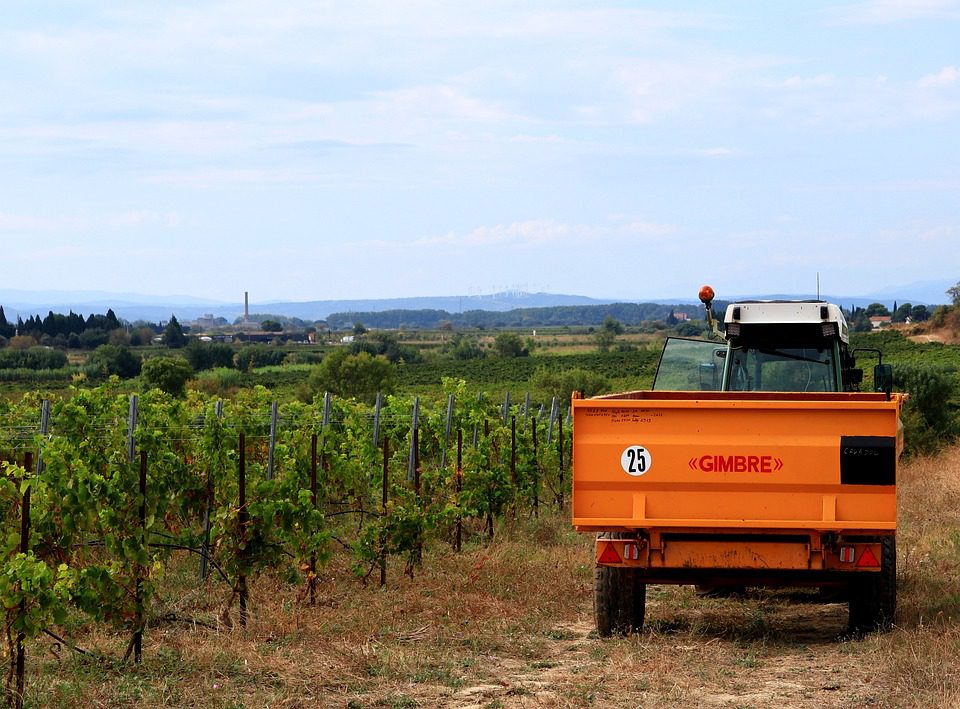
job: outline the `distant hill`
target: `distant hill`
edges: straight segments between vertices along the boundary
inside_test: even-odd
[[[946,293],[947,289],[956,285],[960,278],[916,282],[902,286],[884,288],[874,292],[870,297],[885,302],[894,298],[900,303],[909,302],[913,304],[944,304],[950,302]]]
[[[7,291],[0,290],[0,301],[9,319],[34,315],[44,316],[49,311],[66,313],[71,310],[82,313],[104,312],[111,307],[119,318],[129,321],[144,320],[154,322],[168,320],[173,313],[181,321],[188,322],[208,314],[231,321],[243,315],[243,302],[228,303],[184,297],[131,296],[118,293],[112,300],[108,294],[96,292],[70,293]],[[615,301],[573,295],[538,293],[499,293],[488,295],[419,297],[384,299],[251,302],[250,313],[266,313],[298,318],[309,321],[324,320],[333,312],[378,312],[388,310],[441,310],[454,313],[476,310],[502,312],[521,308],[609,304]]]
[[[111,308],[118,317],[128,321],[143,320],[153,321],[168,320],[173,313],[179,318],[188,313],[196,313],[187,319],[194,319],[200,315],[225,306],[223,302],[186,295],[159,296],[128,293],[113,293],[102,291],[32,291],[0,289],[0,302],[9,321],[19,316],[25,319],[34,315],[45,316],[49,311],[66,314],[71,311],[86,315],[93,313],[104,313]],[[227,306],[232,313],[237,311],[236,306]],[[242,304],[238,310],[242,315]]]
[[[501,312],[523,309],[609,305],[615,303],[670,305],[699,305],[694,297],[641,300],[606,299],[566,294],[503,292],[497,294],[376,299],[251,302],[250,313],[274,314],[311,321],[325,320],[333,313],[382,313],[386,311],[442,311],[452,316],[463,315],[470,311]],[[188,322],[209,314],[232,322],[243,314],[243,301],[228,302],[199,298],[187,295],[157,296],[129,293],[111,293],[103,291],[32,291],[0,289],[0,302],[8,318],[44,316],[49,312],[105,313],[107,309],[113,309],[117,316],[130,322],[144,320],[154,322],[167,321],[173,313],[181,321]],[[947,302],[946,290],[956,282],[948,280],[931,280],[900,286],[885,287],[866,295],[822,295],[823,299],[848,307],[864,307],[874,302],[883,302],[889,309],[894,302],[933,305]],[[720,293],[724,299],[812,299],[816,294],[767,294],[739,295]]]
[[[251,311],[275,313],[308,320],[322,320],[337,312],[375,312],[405,310],[436,310],[451,313],[461,313],[471,310],[503,312],[520,308],[550,307],[572,305],[598,305],[613,302],[613,300],[596,299],[583,296],[560,294],[510,292],[487,295],[418,297],[387,299],[339,300],[300,302],[279,302],[251,305]]]

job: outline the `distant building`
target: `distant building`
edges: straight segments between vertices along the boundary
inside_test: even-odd
[[[682,312],[674,312],[674,316],[678,322],[684,322],[689,320],[689,314]]]
[[[882,328],[890,325],[892,321],[892,317],[888,315],[886,316],[870,316],[869,320],[874,330],[878,330]]]
[[[212,314],[205,314],[191,324],[192,328],[199,330],[207,330],[227,326],[229,323],[224,317],[217,317]]]

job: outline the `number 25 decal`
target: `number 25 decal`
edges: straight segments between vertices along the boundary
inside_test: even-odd
[[[621,455],[621,465],[624,471],[628,474],[635,477],[640,476],[649,471],[652,466],[652,457],[649,451],[642,446],[634,445],[626,448]]]

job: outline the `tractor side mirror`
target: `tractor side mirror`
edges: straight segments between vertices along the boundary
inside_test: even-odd
[[[863,381],[864,372],[862,368],[842,369],[843,380],[844,386],[859,386]]]
[[[879,364],[874,367],[874,391],[886,393],[887,397],[891,395],[893,388],[893,367],[889,364]]]

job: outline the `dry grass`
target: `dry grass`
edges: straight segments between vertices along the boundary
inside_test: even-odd
[[[460,557],[438,542],[429,549],[422,569],[412,581],[392,568],[388,590],[364,585],[349,574],[346,557],[337,556],[325,571],[317,607],[306,607],[298,597],[301,589],[277,579],[259,579],[252,585],[254,614],[248,629],[215,630],[180,622],[157,622],[149,629],[142,666],[85,659],[44,641],[29,646],[28,705],[61,707],[180,706],[227,707],[614,707],[705,706],[728,707],[905,707],[960,706],[960,489],[960,447],[936,458],[914,460],[903,467],[900,491],[900,613],[896,630],[861,640],[845,640],[846,606],[821,602],[814,592],[754,591],[743,598],[704,601],[688,587],[650,587],[645,632],[627,639],[599,640],[593,631],[591,540],[573,535],[564,516],[522,521],[502,530],[490,547],[475,538]],[[196,588],[194,560],[185,560],[171,577],[162,612],[213,623],[225,590],[218,585]],[[100,627],[66,628],[72,641],[119,658],[127,637]]]
[[[898,586],[901,591],[899,615],[902,624],[916,626],[960,619],[960,446],[936,457],[914,459],[902,468],[898,500],[899,515],[898,534]]]

